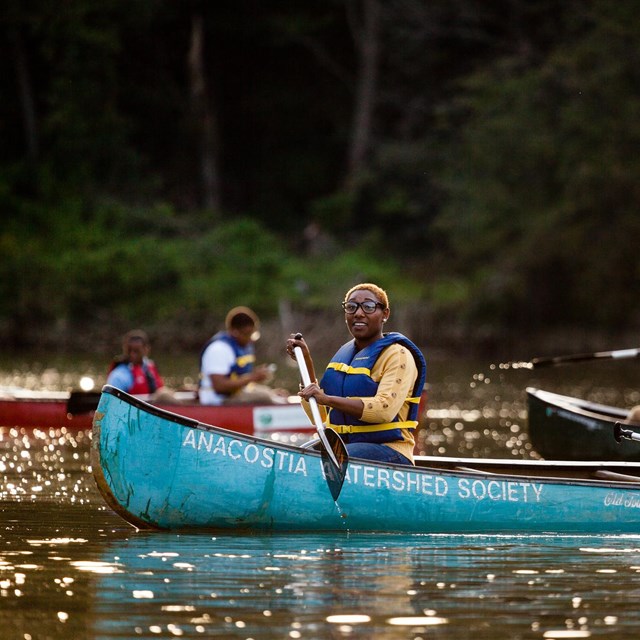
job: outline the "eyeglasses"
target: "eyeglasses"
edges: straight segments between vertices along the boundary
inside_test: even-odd
[[[379,306],[382,309],[386,308],[382,303],[378,303],[370,301],[366,301],[361,303],[351,302],[343,302],[341,305],[344,311],[348,314],[355,314],[358,308],[362,308],[365,314],[373,314]]]

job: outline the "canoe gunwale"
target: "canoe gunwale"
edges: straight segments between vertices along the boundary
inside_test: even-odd
[[[640,428],[640,423],[625,420],[628,412],[622,408],[596,403],[589,401],[562,395],[531,387],[527,387],[526,390],[527,395],[544,404],[559,408],[564,409],[583,416],[611,423],[619,422]]]
[[[612,482],[583,477],[570,477],[561,472],[566,470],[581,474],[594,473],[599,470],[609,470],[621,472],[629,472],[633,470],[640,474],[640,463],[621,461],[595,460],[591,461],[492,458],[470,458],[450,456],[415,456],[415,466],[400,465],[359,458],[350,458],[352,464],[403,470],[409,468],[430,473],[447,473],[452,471],[470,476],[480,474],[508,480],[532,479],[536,481],[594,483]],[[104,385],[103,392],[117,397],[146,413],[168,420],[184,427],[210,433],[218,433],[230,438],[238,438],[251,443],[275,447],[307,456],[322,457],[319,450],[285,442],[274,442],[258,436],[241,433],[214,425],[209,425],[151,404],[110,385]],[[94,420],[94,429],[100,432],[100,420]]]
[[[106,384],[101,391],[115,396],[146,413],[165,419],[187,428],[213,433],[223,432],[220,434],[230,438],[237,438],[271,446],[277,445],[277,449],[283,448],[291,451],[300,452],[301,446],[282,442],[276,442],[257,436],[229,429],[215,425],[210,425],[188,417],[177,414],[165,408],[148,403],[117,388]],[[321,457],[320,452],[313,449],[305,449],[317,457]],[[96,429],[96,421],[94,417],[93,428]]]
[[[529,478],[542,481],[546,479],[563,481],[583,480],[589,482],[603,482],[584,478],[572,478],[568,480],[566,476],[542,476],[532,472],[537,469],[559,471],[565,468],[579,470],[584,473],[602,469],[625,470],[636,469],[640,474],[640,465],[631,462],[544,460],[507,459],[503,458],[469,458],[442,456],[415,456],[416,465],[410,468],[435,473],[449,472],[453,470],[460,473],[477,474],[492,474],[503,479],[516,479]],[[321,451],[283,442],[276,443],[254,435],[243,434],[215,425],[209,425],[187,417],[176,414],[166,409],[150,404],[115,387],[106,384],[102,391],[124,400],[129,404],[145,412],[170,421],[185,427],[211,433],[222,432],[221,435],[261,444],[321,458]],[[370,466],[405,470],[408,466],[357,458],[350,458],[354,464],[364,464]],[[471,467],[478,466],[482,468],[471,471],[456,470],[460,465]],[[523,472],[505,472],[504,469],[515,469]],[[529,474],[524,472],[530,470]]]
[[[561,475],[540,475],[533,473],[515,473],[512,465],[508,472],[487,471],[481,464],[477,469],[468,466],[463,468],[456,466],[417,466],[416,468],[435,474],[447,474],[452,471],[457,475],[469,478],[480,478],[484,479],[511,482],[520,482],[524,481],[540,483],[588,486],[609,486],[617,488],[628,488],[630,484],[640,483],[640,466],[636,465],[618,467],[606,461],[601,461],[596,463],[586,463],[570,467],[579,470],[586,474],[585,477]],[[613,475],[608,478],[598,477],[597,473],[609,472]],[[634,469],[639,475],[629,473],[623,475],[619,470],[629,470]],[[555,469],[556,465],[550,466],[545,465],[542,469]],[[474,463],[474,459],[468,459],[469,466]],[[530,461],[534,463],[547,461]]]

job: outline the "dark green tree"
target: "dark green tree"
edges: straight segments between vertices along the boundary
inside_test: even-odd
[[[638,179],[640,166],[635,151],[640,133],[637,115],[640,105],[637,61],[640,50],[639,24],[640,10],[634,2],[607,3],[599,0],[574,6],[574,13],[565,15],[564,38],[554,40],[548,50],[525,47],[526,56],[519,53],[500,59],[469,77],[458,99],[463,123],[451,145],[441,184],[448,196],[437,224],[448,240],[450,261],[466,295],[460,300],[471,318],[525,327],[570,323],[604,327],[627,326],[637,312],[638,263],[635,241],[638,231]]]

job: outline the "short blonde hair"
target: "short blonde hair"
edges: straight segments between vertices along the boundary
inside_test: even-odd
[[[361,290],[366,290],[371,292],[378,298],[385,308],[389,308],[389,302],[387,294],[382,288],[375,284],[371,283],[361,283],[356,285],[349,289],[345,295],[344,301],[346,302],[354,291]]]

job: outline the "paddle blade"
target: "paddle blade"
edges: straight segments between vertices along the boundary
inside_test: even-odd
[[[344,443],[340,437],[336,432],[329,428],[323,430],[321,439],[324,446],[321,447],[321,455],[324,474],[333,499],[337,501],[341,491],[344,481],[348,464],[349,457]]]
[[[317,433],[320,439],[322,460],[325,477],[334,501],[338,498],[343,484],[348,462],[348,454],[343,441],[335,431],[324,427],[317,402],[314,396],[309,401]],[[308,386],[311,382],[307,366],[301,348],[295,347],[294,352],[299,368],[303,385]],[[301,339],[302,335],[298,332],[295,339]]]

